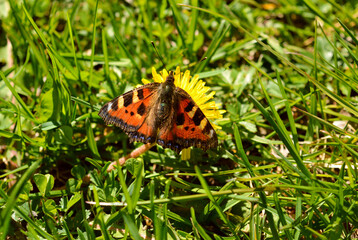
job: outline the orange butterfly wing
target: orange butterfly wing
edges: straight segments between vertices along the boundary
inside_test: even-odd
[[[165,147],[170,148],[179,153],[183,148],[187,148],[193,146],[201,148],[205,151],[210,148],[214,148],[218,146],[218,141],[216,133],[209,121],[201,110],[192,99],[189,94],[180,88],[176,88],[175,94],[177,94],[177,107],[174,111],[172,122],[172,128],[164,128],[159,130],[157,143]]]
[[[107,124],[113,124],[121,128],[125,132],[126,132],[132,141],[139,141],[145,143],[152,143],[156,141],[157,130],[154,128],[154,124],[149,116],[152,99],[156,99],[157,89],[160,84],[158,83],[150,83],[126,93],[114,99],[103,106],[99,112],[99,114]]]
[[[170,91],[174,78],[171,74],[167,79],[165,83],[151,83],[135,89],[124,94],[116,98],[102,107],[99,114],[107,124],[113,124],[121,128],[130,137],[131,141],[139,141],[145,143],[152,143],[156,142],[164,147],[170,148],[178,153],[183,149],[192,146],[201,148],[205,151],[218,145],[217,135],[209,121],[201,110],[187,92],[178,87]]]

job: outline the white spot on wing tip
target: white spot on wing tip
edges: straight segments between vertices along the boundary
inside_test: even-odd
[[[212,129],[211,128],[209,136],[212,137],[213,137],[214,133],[214,130]]]
[[[108,105],[108,110],[111,110],[112,108],[112,102],[109,102]]]

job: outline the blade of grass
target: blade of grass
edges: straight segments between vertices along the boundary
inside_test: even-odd
[[[207,219],[207,218],[213,210],[215,208],[212,202],[209,202],[205,207],[201,214],[199,215],[201,220],[202,219],[204,218]],[[235,182],[229,182],[223,186],[219,191],[224,191],[232,188],[234,183]],[[217,198],[216,197],[216,202],[219,206],[228,196],[221,196]],[[229,210],[230,209],[225,209],[223,210],[225,213],[225,210]],[[239,179],[238,181],[240,181]]]
[[[278,193],[276,192],[274,192],[273,197],[275,204],[275,208],[279,217],[279,221],[280,220],[282,225],[284,226],[288,225],[287,224],[284,214],[282,210],[282,205],[281,207],[280,201],[278,197]],[[287,239],[292,240],[293,240],[293,236],[292,236],[290,231],[286,229],[284,229],[285,235],[285,239],[287,236]],[[281,237],[282,239],[282,236]]]
[[[343,160],[345,163],[347,167],[347,170],[349,179],[349,183],[352,188],[355,188],[355,184],[357,179],[357,173],[353,170],[352,165],[348,160],[347,158],[343,158]],[[337,142],[342,146],[353,156],[353,160],[355,164],[356,164],[355,158],[356,160],[358,157],[358,153],[351,148],[337,137],[334,133],[329,133],[330,136]],[[354,177],[355,179],[352,178]]]
[[[249,173],[251,177],[255,177],[255,174],[252,168],[244,151],[239,131],[236,124],[234,124],[234,133],[236,145],[240,156],[243,160],[246,168],[247,168]],[[272,233],[273,237],[278,239],[279,235],[275,225],[275,222],[271,213],[267,211],[267,216]],[[261,203],[264,208],[267,208],[267,200],[266,196],[263,192],[259,192],[260,200],[261,198]],[[255,187],[259,187],[259,182],[255,180],[253,182]]]
[[[210,189],[203,176],[202,175],[200,170],[198,166],[196,164],[195,166],[195,171],[200,182],[208,197],[214,206],[220,218],[228,227],[232,233],[234,235],[235,239],[239,239],[239,238],[232,223],[226,218],[225,214],[217,203],[213,195],[212,194]]]
[[[70,231],[66,222],[67,221],[64,221],[62,222],[63,226],[64,229],[66,234],[66,238],[70,240],[75,240],[75,239],[71,233],[71,231]]]
[[[300,174],[302,174],[299,169],[298,169],[283,155],[282,154],[278,149],[271,144],[268,145],[274,150],[277,155],[281,157],[281,158],[285,163],[290,170],[293,171],[300,176]]]
[[[141,235],[140,237],[139,232],[134,221],[133,221],[132,217],[125,212],[123,212],[123,218],[125,223],[128,228],[131,235],[135,240],[142,240]]]
[[[309,112],[313,115],[317,115],[317,113],[318,93],[316,87],[314,84],[310,83],[310,91],[312,94],[309,101],[310,103],[308,108],[307,108]],[[314,140],[314,134],[317,134],[318,137],[318,126],[314,118],[309,118],[305,140],[310,141]],[[317,81],[318,81],[317,68],[317,54],[318,56],[317,49],[317,20],[315,23],[315,27],[314,40],[315,38],[314,47],[314,51],[313,55],[314,59],[313,64],[313,78]],[[297,150],[300,148],[296,148]]]
[[[147,29],[148,27],[147,34],[148,32],[148,37],[149,39],[153,39],[153,30],[152,21],[148,20],[152,18],[152,16],[149,16],[153,13],[150,11],[146,11],[150,8],[149,3],[150,5],[149,1],[140,1],[138,5],[139,5],[140,11],[141,16],[143,21],[144,27],[145,25]]]
[[[93,69],[93,65],[95,52],[96,38],[96,32],[97,16],[98,2],[100,1],[96,0],[96,3],[94,11],[93,25],[92,34],[91,51],[91,58],[90,67],[89,81],[88,83],[90,89],[92,87]]]
[[[344,199],[345,197],[343,192],[343,188],[345,188],[343,181],[343,180],[345,169],[344,165],[343,165],[340,171],[339,175],[340,177],[337,183],[338,183],[339,187],[339,192],[338,197],[336,200],[336,207],[334,210],[333,215],[331,219],[331,224],[329,224],[327,228],[326,227],[328,233],[329,239],[339,239],[341,235],[342,237],[343,231],[343,217],[341,217],[346,215],[346,214],[344,210]]]
[[[219,27],[214,36],[208,48],[208,49],[203,56],[202,59],[207,58],[205,61],[201,61],[200,63],[196,65],[193,71],[193,73],[201,72],[206,66],[210,61],[213,56],[218,49],[225,35],[229,30],[231,26],[224,21],[222,21],[219,26]]]
[[[118,167],[117,170],[120,182],[120,184],[122,188],[123,194],[124,194],[126,203],[128,207],[128,212],[129,214],[133,214],[133,203],[127,187],[122,170],[122,167],[117,165],[116,166]]]
[[[0,75],[2,79],[5,83],[7,87],[8,87],[12,94],[20,105],[25,114],[26,117],[30,120],[37,124],[38,124],[38,122],[35,118],[31,111],[29,110],[27,106],[21,98],[14,88],[7,79],[2,71],[0,71]]]
[[[257,226],[260,226],[259,220],[261,219],[260,214],[259,216],[260,212],[261,211],[254,211],[258,209],[254,204],[251,204],[250,213],[250,220],[249,226],[250,240],[254,240],[258,239],[261,235],[259,231],[260,231],[260,228]],[[254,213],[256,212],[256,214]]]
[[[193,207],[190,208],[191,218],[192,224],[194,232],[198,235],[200,234],[200,236],[198,236],[197,235],[198,239],[203,239],[207,240],[211,239],[209,235],[207,234],[205,229],[197,222],[195,214],[195,211]]]
[[[77,71],[77,79],[78,79],[80,84],[82,88],[86,88],[85,87],[82,81],[81,74],[81,68],[78,62],[77,56],[76,53],[74,41],[72,31],[72,27],[70,18],[68,14],[67,15],[68,31],[70,35],[71,44],[72,48],[72,54],[75,64]],[[85,95],[87,95],[87,93],[88,92],[84,91]]]
[[[11,216],[13,210],[16,206],[17,202],[16,200],[26,182],[30,179],[33,173],[38,169],[41,164],[43,159],[41,157],[40,159],[32,163],[13,188],[5,206],[2,207],[1,215],[0,228],[0,238],[2,239],[6,239],[7,233],[9,229],[9,227]],[[46,233],[45,235],[44,231],[40,231],[41,235],[45,237],[49,235]],[[0,196],[3,197],[7,197],[5,196]]]
[[[266,99],[268,102],[272,112],[277,122],[277,124],[271,116],[264,108],[253,96],[249,95],[250,100],[254,103],[255,106],[259,109],[266,119],[274,129],[287,148],[294,159],[297,165],[300,170],[300,175],[307,183],[311,183],[312,181],[311,176],[312,178],[311,174],[306,167],[303,162],[302,159],[294,145],[286,129],[275,108],[271,101],[265,88],[261,80],[260,78],[259,80]]]
[[[314,118],[319,121],[319,122],[327,127],[344,135],[349,136],[356,139],[358,138],[358,136],[353,134],[338,127],[332,124],[325,120],[320,118],[317,116],[310,114],[310,113],[303,110],[299,108],[294,108],[297,110],[307,115],[312,118]]]
[[[125,54],[129,59],[132,64],[135,68],[138,74],[142,73],[141,72],[140,69],[138,65],[135,61],[133,57],[127,49],[124,44],[121,38],[121,36],[118,31],[119,27],[118,27],[115,19],[112,12],[111,11],[109,12],[111,19],[111,20],[113,27],[115,38],[120,48]]]
[[[94,138],[93,129],[92,131],[91,123],[89,119],[90,118],[86,118],[85,125],[86,125],[86,129],[88,145],[91,151],[95,158],[100,159],[101,159],[100,154],[99,154],[96,142]]]
[[[358,40],[355,35],[355,34],[350,31],[347,27],[341,20],[337,18],[337,20],[344,29],[352,39],[357,46],[358,44]]]
[[[89,108],[93,108],[95,111],[99,111],[100,109],[100,107],[96,106],[94,106],[88,102],[84,100],[77,97],[71,96],[71,100],[77,102],[77,103],[85,106]],[[96,115],[98,115],[97,113]]]
[[[66,100],[62,98],[65,93],[61,82],[58,69],[58,65],[56,60],[54,56],[51,52],[47,52],[51,60],[52,68],[53,71],[50,71],[51,74],[54,81],[53,86],[53,112],[50,119],[51,120],[58,122],[63,121],[62,124],[64,124],[69,123],[64,120],[69,118],[68,117],[69,112],[67,111],[63,112],[63,104],[66,103]],[[60,113],[64,113],[64,118],[61,119],[62,114]]]
[[[173,0],[169,0],[169,3],[173,13],[174,25],[175,23],[176,28],[181,39],[182,44],[184,49],[187,49],[186,43],[185,39],[186,39],[183,34],[183,28],[187,25],[183,23],[185,22],[184,21],[182,17],[180,12],[178,10],[176,2]]]
[[[30,22],[32,26],[43,43],[48,50],[51,51],[58,61],[60,63],[69,71],[74,78],[77,78],[77,75],[75,70],[73,69],[72,64],[71,64],[60,55],[51,45],[46,39],[30,15],[27,11],[24,5],[23,6],[23,11],[24,11],[27,18]],[[46,68],[47,70],[47,65]]]
[[[163,205],[163,218],[164,222],[161,235],[163,236],[167,236],[168,232],[168,226],[171,227],[170,224],[168,216],[171,213],[168,210],[168,205],[169,204],[165,203]],[[169,196],[171,188],[170,189],[172,180],[170,179],[169,178],[166,182],[164,196],[165,198],[169,198],[171,196]]]
[[[348,68],[351,70],[351,74],[352,73],[354,78],[357,79],[357,75],[354,68],[353,68],[349,62],[344,56],[340,50],[338,49],[336,45],[332,43],[332,42],[328,37],[325,32],[322,26],[319,26],[325,38],[330,45],[340,57],[340,59],[346,63]],[[345,49],[349,52],[353,59],[357,64],[358,60],[357,57],[355,55],[351,50],[341,38],[340,36],[336,34],[337,39],[338,39]],[[339,80],[339,78],[336,79]]]
[[[292,134],[293,141],[296,148],[297,149],[299,149],[298,136],[298,135],[294,118],[292,112],[292,110],[289,104],[287,95],[283,85],[282,81],[278,72],[277,70],[276,72],[277,82],[281,92],[283,99],[287,100],[283,103],[285,103],[286,112],[289,120],[289,124]]]
[[[195,33],[197,26],[198,10],[194,8],[192,11],[191,16],[189,28],[188,32],[188,36],[186,41],[188,46],[188,52],[191,56],[193,53],[193,49],[195,37]],[[198,1],[196,0],[192,0],[191,3],[194,7],[198,6]]]
[[[248,171],[251,177],[255,177],[256,175],[253,170],[251,165],[247,157],[243,148],[243,147],[240,134],[238,128],[236,124],[234,124],[234,135],[235,139],[236,147],[238,151],[239,155],[242,159],[245,165],[245,167]]]
[[[40,52],[38,48],[36,47],[35,42],[31,37],[30,32],[25,29],[25,26],[21,17],[19,17],[18,12],[19,14],[20,10],[16,4],[16,1],[10,0],[12,1],[9,1],[11,9],[12,9],[12,13],[15,19],[17,27],[18,27],[24,39],[26,39],[30,46],[29,48],[33,53],[38,62],[41,67],[41,68],[47,75],[48,71],[46,61],[44,54],[41,54],[44,52]]]
[[[140,196],[141,192],[141,190],[143,182],[143,176],[145,175],[144,170],[143,160],[140,157],[139,159],[138,157],[137,162],[139,165],[139,169],[137,172],[135,179],[133,191],[131,197],[132,198],[133,208],[137,207],[136,206],[136,204]]]
[[[329,21],[316,5],[311,1],[309,0],[303,0],[303,3],[313,12],[325,22],[331,26],[334,27],[334,25],[330,22],[332,21]]]
[[[102,46],[104,58],[104,69],[105,79],[107,82],[111,91],[110,94],[109,92],[111,98],[113,98],[117,95],[113,84],[110,78],[109,63],[108,55],[107,42],[107,38],[105,29],[103,30],[102,31]]]
[[[155,184],[153,180],[152,180],[150,184],[150,200],[151,204],[150,205],[152,217],[151,219],[152,219],[154,227],[155,236],[157,239],[161,239],[164,237],[160,234],[162,233],[161,229],[162,227],[162,223],[158,216],[157,215],[159,214],[156,210],[154,203],[155,197],[155,192],[154,194],[155,188]]]
[[[315,230],[308,226],[305,226],[305,228],[313,234],[314,234],[315,237],[320,239],[323,240],[329,240],[322,234],[321,234]]]
[[[95,186],[93,189],[93,196],[95,200],[96,204],[95,208],[97,213],[96,218],[97,221],[94,222],[97,222],[98,220],[98,224],[99,224],[103,239],[107,240],[111,239],[107,230],[107,229],[104,218],[104,213],[99,203],[99,198],[98,194],[97,189]]]
[[[83,224],[86,230],[87,235],[89,240],[95,240],[95,235],[94,231],[92,227],[90,227],[86,214],[86,208],[84,192],[82,190],[81,193],[81,206],[83,222],[82,224]]]

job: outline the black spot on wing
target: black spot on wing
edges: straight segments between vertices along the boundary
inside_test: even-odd
[[[188,129],[189,131],[189,127],[187,126],[183,128],[187,131]]]
[[[184,112],[189,112],[193,109],[194,105],[195,104],[191,101],[190,101],[187,106],[186,106],[184,110],[186,111]]]
[[[132,105],[133,99],[133,93],[132,91],[130,92],[126,93],[128,94],[123,95],[124,101],[124,107],[126,107],[130,105],[131,103]]]
[[[177,114],[176,125],[179,126],[183,125],[185,120],[183,112],[182,114],[181,112],[178,116]]]
[[[193,117],[193,120],[196,126],[199,126],[201,122],[205,117],[204,115],[199,108],[197,108]]]
[[[137,92],[138,99],[141,100],[144,98],[143,91],[143,89],[138,89]]]
[[[130,114],[132,117],[134,114],[134,112],[131,111]]]
[[[112,104],[111,109],[115,111],[118,110],[118,97],[116,98],[111,102]]]
[[[146,108],[146,106],[142,103],[141,103],[137,110],[137,113],[141,116],[143,116],[145,112]]]

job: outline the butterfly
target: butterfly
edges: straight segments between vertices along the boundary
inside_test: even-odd
[[[211,124],[202,111],[185,90],[175,86],[173,73],[171,70],[164,83],[150,83],[129,91],[107,103],[100,109],[99,114],[107,124],[112,124],[121,128],[129,137],[131,141],[137,141],[145,143],[156,143],[166,148],[170,148],[178,153],[183,149],[193,146],[205,150],[217,147],[218,143],[217,135]]]

